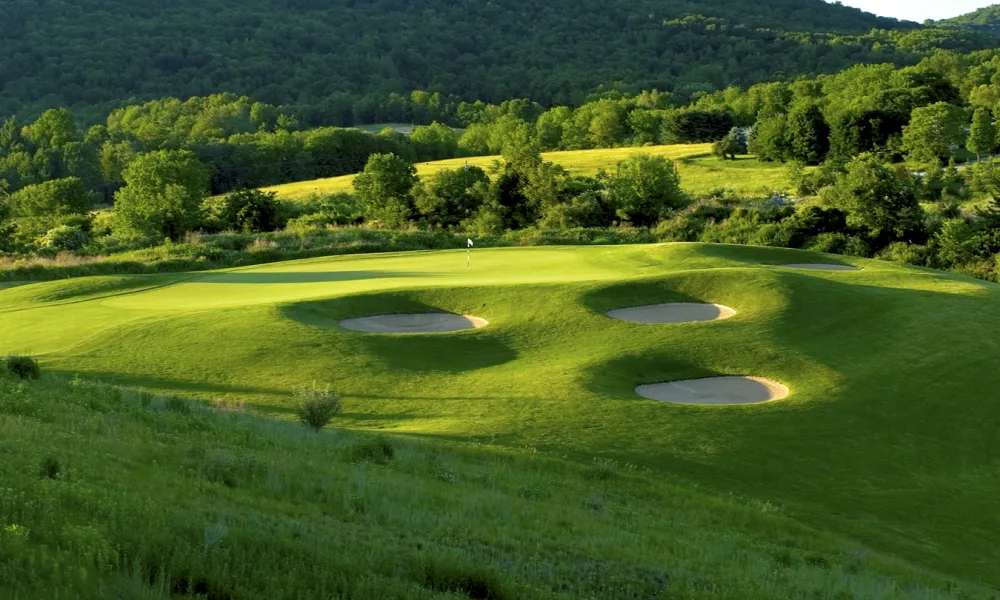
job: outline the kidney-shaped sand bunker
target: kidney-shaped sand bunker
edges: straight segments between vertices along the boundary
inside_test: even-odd
[[[432,333],[447,333],[484,327],[488,324],[487,320],[478,317],[448,313],[413,313],[411,314],[390,314],[348,319],[340,321],[340,326],[350,330],[369,333],[399,334]]]
[[[735,315],[736,311],[723,305],[702,303],[667,303],[612,310],[606,313],[608,317],[630,322],[650,324],[662,324],[711,321],[727,319]]]
[[[766,378],[742,376],[724,376],[637,386],[635,390],[637,394],[649,399],[665,402],[684,404],[716,405],[755,404],[786,398],[789,393],[788,387]]]

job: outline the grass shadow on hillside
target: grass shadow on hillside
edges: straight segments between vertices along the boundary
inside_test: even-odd
[[[783,264],[805,263],[828,264],[847,266],[856,266],[839,255],[824,254],[810,251],[796,249],[724,244],[704,244],[699,246],[699,251],[708,256],[765,267],[770,266],[779,266]]]
[[[67,370],[55,368],[49,372],[71,377],[78,375],[94,380],[109,384],[145,390],[154,393],[161,393],[165,395],[194,394],[201,398],[216,396],[223,396],[227,394],[242,395],[291,396],[290,390],[286,390],[256,386],[203,382],[196,382],[152,376],[128,375],[110,372]]]
[[[445,333],[401,334],[366,333],[346,330],[338,324],[345,319],[390,314],[419,313],[440,313],[471,314],[484,317],[469,306],[423,299],[419,292],[393,292],[380,294],[365,294],[327,300],[303,302],[283,306],[280,310],[285,317],[303,324],[332,330],[339,336],[349,336],[361,349],[361,354],[372,356],[377,366],[387,370],[398,370],[426,373],[434,372],[456,374],[496,366],[515,360],[519,355],[506,339],[502,332],[490,330],[490,324],[486,328]]]
[[[583,296],[581,300],[583,305],[594,313],[603,315],[612,310],[664,303],[712,303],[711,299],[695,297],[674,289],[676,282],[658,278],[654,280],[636,281],[613,285],[590,292]]]
[[[687,379],[694,379],[724,375],[731,375],[731,373],[720,373],[698,366],[668,350],[663,350],[643,355],[632,354],[619,357],[592,367],[587,370],[585,384],[590,391],[599,395],[617,398],[630,398],[640,401],[646,401],[635,393],[635,386]]]
[[[416,273],[393,271],[326,271],[324,272],[237,272],[216,274],[196,280],[196,283],[231,284],[278,284],[301,283],[315,283],[377,279],[416,277],[426,276],[422,273]]]

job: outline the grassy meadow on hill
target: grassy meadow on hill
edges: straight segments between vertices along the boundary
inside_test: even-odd
[[[711,144],[683,144],[672,145],[548,152],[542,153],[542,158],[566,168],[572,175],[595,176],[600,169],[613,169],[616,164],[637,153],[661,156],[675,161],[684,191],[695,196],[706,195],[716,189],[723,188],[740,193],[766,192],[788,188],[786,171],[781,164],[760,162],[749,156],[742,156],[735,160],[723,160],[711,155]],[[328,194],[353,191],[354,174],[336,177],[291,183],[264,188],[277,194],[279,198],[287,200],[301,200],[315,194]],[[425,177],[444,169],[456,169],[468,164],[488,170],[500,156],[479,156],[418,163],[416,167],[418,176]]]
[[[610,459],[582,465],[492,444],[487,438],[471,446],[335,430],[314,434],[295,424],[254,417],[235,404],[204,405],[51,375],[38,382],[20,382],[0,374],[0,478],[0,598],[106,598],[162,600],[187,598],[237,600],[293,598],[558,600],[680,597],[694,599],[846,598],[948,600],[987,600],[991,590],[919,568],[851,541],[811,529],[783,514],[780,506],[744,498],[719,498]]]
[[[786,515],[954,578],[996,586],[999,482],[995,476],[1000,407],[987,393],[999,383],[989,361],[998,349],[992,332],[1000,323],[996,286],[967,278],[880,262],[787,250],[696,244],[476,249],[469,269],[462,251],[419,252],[304,260],[216,272],[90,278],[0,289],[0,352],[36,354],[47,371],[128,385],[163,394],[246,403],[271,417],[290,417],[293,387],[310,382],[329,383],[344,396],[340,426],[447,441],[485,440],[506,448],[526,447],[572,460],[613,460],[714,493],[733,494],[781,506]],[[640,400],[633,391],[635,385],[715,375],[756,375],[775,379],[791,388],[789,399],[754,406],[690,407]],[[387,336],[344,331],[336,323],[350,317],[433,310],[470,314],[489,320],[487,328],[446,335]],[[736,309],[736,316],[724,322],[655,326],[614,321],[603,314],[610,309],[672,301],[716,302]],[[808,271],[776,267],[776,263],[847,262],[864,268],[853,272]]]

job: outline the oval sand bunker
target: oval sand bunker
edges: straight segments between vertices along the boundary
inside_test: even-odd
[[[787,268],[830,271],[858,271],[862,269],[851,265],[816,263],[794,263],[792,264],[780,264],[776,266]]]
[[[355,331],[371,333],[445,333],[484,327],[488,322],[484,319],[472,316],[447,313],[418,313],[414,314],[397,314],[381,315],[343,320],[339,323],[343,328]]]
[[[736,311],[728,307],[715,304],[691,303],[668,303],[612,310],[607,313],[608,317],[630,322],[652,324],[663,324],[693,322],[701,322],[727,319],[735,315]]]
[[[726,376],[637,386],[635,392],[646,398],[659,401],[683,404],[718,405],[750,404],[767,402],[788,397],[789,389],[783,385],[768,379],[757,377]]]

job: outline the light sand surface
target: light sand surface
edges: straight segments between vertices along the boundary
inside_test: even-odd
[[[737,311],[722,305],[702,303],[666,303],[652,305],[612,310],[607,313],[609,317],[629,322],[653,324],[661,324],[710,321],[727,319],[735,315]]]
[[[487,320],[472,316],[447,313],[419,313],[415,314],[397,314],[381,315],[343,320],[339,323],[343,328],[356,331],[372,333],[446,333],[483,327],[487,324]]]
[[[817,270],[834,271],[858,271],[862,269],[850,265],[836,264],[810,263],[795,263],[793,264],[780,264],[775,266],[778,266],[788,268]]]
[[[725,376],[637,386],[635,390],[637,394],[646,398],[659,401],[683,404],[716,405],[747,404],[761,403],[788,397],[789,389],[781,384],[768,379],[757,377]]]

